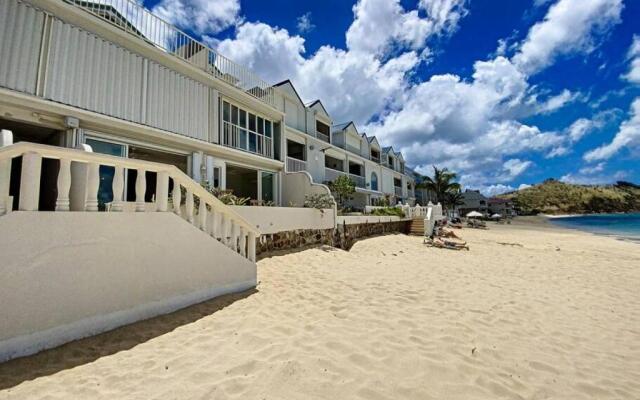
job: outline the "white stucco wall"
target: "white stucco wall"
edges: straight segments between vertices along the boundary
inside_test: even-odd
[[[0,273],[2,277],[0,295],[0,360],[29,354],[73,340],[174,310],[223,294],[249,289],[256,286],[256,265],[237,254],[172,213],[13,212],[0,218]]]
[[[334,209],[319,210],[313,208],[291,207],[262,207],[240,206],[231,206],[235,211],[242,216],[249,222],[253,224],[260,230],[261,234],[269,234],[300,229],[333,229],[335,226],[335,213]]]
[[[306,196],[316,194],[331,194],[329,189],[326,185],[313,183],[309,172],[283,173],[282,192],[282,204],[286,206],[297,207],[303,207],[306,197]]]

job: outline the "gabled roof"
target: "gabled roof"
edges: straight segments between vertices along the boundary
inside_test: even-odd
[[[370,144],[375,142],[380,148],[380,144],[375,136],[369,136],[371,137],[367,137],[367,139]]]
[[[347,126],[353,125],[353,126],[357,133],[357,130],[353,121],[349,121],[349,122],[342,123],[333,125],[331,129],[331,133],[340,132],[345,130],[349,127]]]
[[[289,79],[288,79],[281,82],[277,83],[272,86],[276,87],[289,86],[295,94],[299,101],[301,105],[305,106],[305,104],[299,95],[295,87]]]
[[[386,154],[390,152],[394,155],[395,155],[395,151],[393,150],[392,146],[386,146],[382,148],[383,155],[384,154]]]
[[[309,108],[314,108],[314,106],[319,105],[319,106],[324,114],[330,119],[332,119],[331,118],[328,112],[322,103],[319,99],[307,104],[306,107]]]

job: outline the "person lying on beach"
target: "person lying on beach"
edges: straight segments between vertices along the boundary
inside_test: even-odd
[[[450,249],[455,250],[469,250],[469,247],[466,242],[462,241],[460,242],[442,238],[438,237],[430,237],[427,243],[434,247]]]
[[[446,229],[442,228],[444,229],[440,229],[437,236],[444,238],[453,238],[462,239],[458,236],[457,236],[455,232],[451,230]]]

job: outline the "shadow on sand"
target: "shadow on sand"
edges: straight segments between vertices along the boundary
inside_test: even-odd
[[[60,371],[73,368],[119,352],[133,348],[137,345],[172,331],[179,327],[196,321],[223,309],[236,301],[246,298],[259,291],[252,289],[243,292],[221,296],[171,313],[134,323],[94,336],[74,341],[52,349],[43,351],[34,355],[15,359],[0,364],[0,390],[7,389],[18,385],[23,382],[54,374]]]

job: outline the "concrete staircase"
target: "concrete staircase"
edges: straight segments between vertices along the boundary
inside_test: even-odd
[[[413,218],[410,223],[409,235],[413,235],[422,236],[424,235],[424,217],[416,217],[418,218]]]

